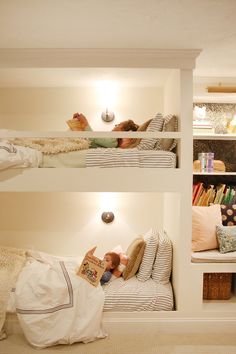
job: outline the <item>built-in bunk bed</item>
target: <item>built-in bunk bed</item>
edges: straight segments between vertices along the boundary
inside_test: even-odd
[[[32,149],[32,147],[18,145],[11,139],[20,138],[40,138],[75,137],[80,139],[113,138],[124,138],[141,139],[138,146],[131,149],[88,149],[75,152],[83,155],[83,166],[95,168],[64,168],[67,163],[59,161],[53,162],[49,155],[33,149],[37,157],[37,168],[25,168],[26,166],[5,166],[0,173],[0,190],[7,192],[36,192],[41,191],[72,192],[159,192],[162,203],[162,225],[165,232],[161,233],[160,242],[150,260],[144,262],[148,262],[148,278],[143,281],[137,278],[143,266],[128,281],[121,277],[104,286],[105,297],[104,318],[108,324],[133,323],[158,322],[163,315],[163,311],[170,313],[181,313],[181,305],[188,303],[184,273],[190,276],[189,259],[190,252],[189,245],[186,241],[191,233],[191,223],[185,221],[190,219],[191,211],[188,207],[188,200],[191,200],[191,172],[189,168],[192,164],[190,151],[191,147],[191,121],[189,117],[192,111],[192,71],[198,51],[116,50],[80,50],[74,52],[73,61],[65,51],[64,61],[60,61],[57,51],[49,56],[49,67],[58,66],[111,67],[166,68],[171,70],[163,92],[163,113],[153,117],[149,125],[150,131],[142,132],[113,132],[109,133],[99,132],[56,132],[52,133],[44,132],[7,131],[1,132],[3,154],[15,154],[14,150]],[[34,53],[29,52],[24,58],[5,51],[2,57],[9,67],[30,66],[37,67],[38,63]],[[174,117],[175,129],[168,129],[169,117]],[[176,132],[176,116],[178,120],[178,132]],[[151,143],[148,148],[142,148],[146,143]],[[167,144],[170,148],[164,149],[162,144]],[[116,164],[110,164],[111,159],[116,160]],[[168,254],[167,264],[165,256],[166,250]],[[84,61],[85,54],[90,60]],[[122,154],[122,164],[118,159]],[[131,313],[139,313],[138,317]],[[97,169],[98,166],[107,168]],[[164,239],[162,247],[161,237]],[[146,237],[146,251],[148,242]],[[102,163],[97,161],[98,156]],[[159,128],[153,129],[153,125]]]

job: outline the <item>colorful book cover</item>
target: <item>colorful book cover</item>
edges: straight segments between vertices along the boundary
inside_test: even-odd
[[[96,287],[99,283],[102,276],[105,270],[106,266],[105,262],[91,254],[86,254],[80,267],[77,273],[77,275],[86,280],[92,285]]]

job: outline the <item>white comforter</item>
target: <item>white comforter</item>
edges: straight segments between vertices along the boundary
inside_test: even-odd
[[[92,341],[98,338],[104,338],[106,335],[102,328],[101,320],[104,301],[104,293],[100,285],[96,288],[91,285],[86,281],[76,275],[76,263],[56,260],[51,263],[45,263],[35,260],[24,267],[17,281],[15,294],[17,315],[24,333],[30,344],[36,347],[41,348],[58,344],[71,344],[75,342],[87,342]]]
[[[39,167],[41,165],[42,161],[42,154],[41,152],[31,148],[14,145],[6,141],[0,139],[0,170],[12,167],[17,168],[35,167]]]

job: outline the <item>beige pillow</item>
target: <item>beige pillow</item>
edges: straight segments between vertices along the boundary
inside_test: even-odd
[[[173,115],[168,115],[164,117],[163,130],[161,131],[166,132],[174,132],[178,131],[178,123],[177,116]],[[155,146],[155,149],[158,150],[172,151],[176,146],[177,145],[177,141],[176,139],[166,138],[161,138],[163,139],[158,139],[158,140]]]
[[[200,251],[214,249],[218,248],[218,244],[216,234],[216,225],[222,225],[221,210],[219,203],[208,207],[200,206],[193,206],[192,209],[192,251]]]
[[[141,139],[142,138],[132,138],[128,146],[126,147],[129,148],[134,148],[140,143]],[[137,132],[142,131],[146,131],[146,130],[152,119],[150,119],[141,125],[139,127],[137,130]]]
[[[126,252],[126,254],[128,257],[128,263],[124,271],[123,272],[123,276],[124,280],[127,280],[134,276],[137,272],[141,263],[145,248],[145,242],[142,237],[137,237],[139,238],[134,239],[128,248]]]

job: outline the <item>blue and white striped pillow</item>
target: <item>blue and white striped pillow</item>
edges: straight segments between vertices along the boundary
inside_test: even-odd
[[[144,237],[144,239],[146,243],[146,245],[144,253],[141,264],[140,263],[139,271],[137,275],[138,280],[143,282],[147,280],[151,277],[153,265],[155,259],[158,246],[158,231],[154,229],[150,229],[146,234]]]
[[[169,282],[172,268],[172,243],[165,231],[159,231],[159,242],[155,261],[153,267],[152,275],[152,279],[156,282],[162,284],[166,284]]]
[[[162,114],[160,113],[158,113],[151,121],[147,128],[146,132],[155,132],[162,131],[163,127],[164,120]],[[138,150],[150,150],[154,149],[155,145],[156,145],[159,138],[143,138],[137,147]]]

